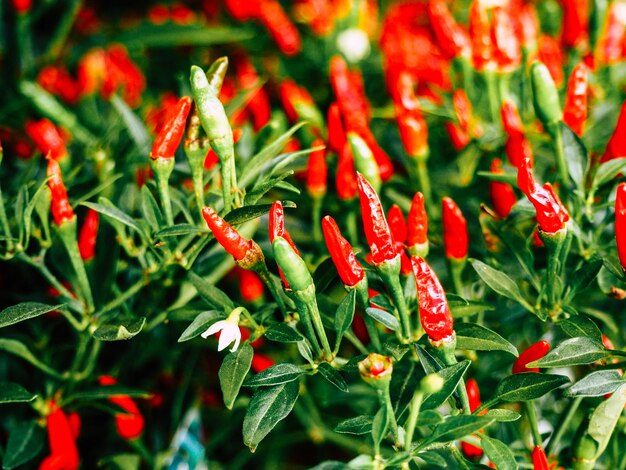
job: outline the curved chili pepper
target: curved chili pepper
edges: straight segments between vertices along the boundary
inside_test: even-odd
[[[417,192],[413,197],[408,216],[407,231],[407,238],[406,243],[409,249],[416,246],[428,244],[427,232],[428,234],[428,219],[425,207],[423,194],[421,192]]]
[[[339,155],[337,167],[336,180],[336,191],[339,198],[343,200],[352,200],[357,194],[357,180],[354,165],[354,161],[350,144],[346,140]]]
[[[123,409],[126,413],[117,413],[115,416],[117,433],[125,440],[130,440],[138,438],[143,433],[145,421],[135,402],[127,395],[115,395],[108,398],[109,401]],[[116,379],[110,376],[100,376],[99,381],[100,385],[104,386],[113,385],[117,383]]]
[[[442,217],[444,246],[447,258],[460,260],[467,257],[469,243],[468,239],[467,224],[466,220],[461,211],[454,201],[449,197],[444,197],[442,201]]]
[[[322,228],[326,245],[333,261],[337,269],[339,276],[344,284],[350,287],[354,287],[364,278],[365,274],[363,268],[357,260],[354,252],[350,244],[342,235],[335,221],[329,216],[325,216],[322,220]]]
[[[620,183],[617,188],[615,203],[615,234],[618,253],[620,263],[623,269],[626,270],[626,183]]]
[[[512,186],[502,182],[492,180],[490,183],[490,193],[493,206],[497,215],[502,218],[506,218],[509,214],[513,206],[517,201],[517,197]],[[501,160],[496,158],[492,161],[490,171],[495,174],[504,174]]]
[[[444,125],[452,144],[454,148],[457,152],[463,149],[469,144],[471,140],[468,134],[456,124],[452,122],[445,122]]]
[[[298,107],[309,106],[315,106],[314,100],[306,89],[298,85],[292,79],[286,79],[281,82],[279,86],[279,94],[282,106],[288,119],[291,123],[297,122],[301,117],[298,111]]]
[[[395,258],[397,254],[391,233],[388,226],[378,195],[370,183],[359,173],[357,173],[357,181],[364,229],[367,241],[371,251],[373,264],[381,264]]]
[[[12,5],[16,13],[21,14],[27,14],[30,10],[32,6],[32,0],[12,0]]]
[[[396,243],[404,244],[407,239],[407,225],[403,215],[402,210],[397,204],[393,204],[390,208],[387,214],[387,219],[390,231]]]
[[[109,99],[121,87],[123,100],[132,108],[138,107],[141,101],[141,96],[146,86],[146,81],[142,71],[132,60],[129,56],[125,47],[116,43],[107,49],[105,58],[106,70],[101,89],[101,94],[105,99]]]
[[[245,258],[254,246],[253,242],[244,238],[210,207],[203,207],[202,212],[203,216],[209,228],[213,233],[216,239],[229,254],[239,261]]]
[[[535,470],[549,470],[550,468],[547,457],[544,450],[540,445],[536,445],[533,450],[532,454],[533,468]]]
[[[258,15],[261,22],[267,29],[280,50],[286,55],[290,56],[298,54],[301,50],[301,39],[298,31],[296,27],[287,15],[281,5],[277,0],[260,0]]]
[[[312,197],[319,198],[325,196],[327,189],[327,168],[325,150],[321,149],[310,152],[308,163],[306,177],[306,183],[307,191]],[[316,139],[311,145],[311,147],[317,147],[324,146],[322,139]]]
[[[412,256],[411,261],[416,281],[419,302],[420,320],[422,327],[430,339],[434,341],[440,341],[450,337],[454,334],[453,325],[453,319],[451,315],[445,293],[438,278],[432,269],[424,259],[418,256]]]
[[[539,368],[526,368],[527,364],[542,358],[547,354],[550,349],[550,345],[546,340],[542,340],[536,343],[535,343],[522,352],[513,364],[512,373],[516,374],[524,372],[539,372]]]
[[[25,126],[25,131],[35,144],[40,151],[45,155],[50,154],[51,158],[57,161],[63,160],[69,155],[64,141],[55,125],[49,120],[44,118],[38,121],[28,121]]]
[[[569,214],[558,198],[549,184],[542,186],[535,182],[532,172],[532,166],[530,160],[526,158],[522,161],[518,170],[517,183],[519,188],[528,198],[535,208],[537,216],[537,220],[542,231],[549,234],[553,234],[564,228],[566,223],[569,219]]]
[[[295,245],[289,233],[285,228],[284,217],[284,209],[281,201],[278,200],[273,203],[269,213],[269,224],[268,229],[270,242],[273,242],[274,238],[280,237],[285,238],[297,255],[301,254]]]
[[[469,10],[469,32],[472,48],[472,59],[475,68],[480,71],[493,66],[494,62],[494,46],[492,40],[489,21],[486,10],[478,0],[473,0]]]
[[[580,62],[573,69],[568,82],[566,97],[563,113],[563,120],[578,136],[582,136],[587,116],[588,75],[588,69],[584,62]]]
[[[345,133],[343,126],[341,112],[337,102],[333,102],[329,107],[327,115],[327,125],[328,145],[329,149],[337,153],[341,152],[342,149],[346,140]]]
[[[45,458],[40,465],[39,470],[74,470],[78,468],[80,464],[80,460],[75,441],[75,436],[68,418],[64,411],[53,400],[48,403],[51,411],[46,418],[46,424],[51,455]]]
[[[562,44],[566,47],[572,48],[585,41],[588,35],[588,25],[589,5],[587,1],[573,0],[561,0],[561,4],[563,12],[561,39]]]
[[[616,126],[614,131],[606,146],[605,152],[601,160],[603,162],[616,158],[626,156],[626,100],[622,104]]]
[[[480,392],[476,379],[472,378],[465,383],[471,413],[475,411],[482,403],[480,399]],[[483,455],[483,451],[482,448],[475,446],[466,442],[462,441],[461,446],[462,451],[465,456],[470,459],[477,459]]]
[[[52,158],[48,158],[47,176],[51,178],[48,179],[48,185],[51,192],[51,210],[55,224],[60,226],[67,221],[75,217],[74,212],[69,202],[66,189],[62,179],[60,166],[58,162]]]
[[[508,72],[518,67],[521,62],[521,51],[517,36],[516,37],[513,21],[508,11],[502,7],[497,7],[492,10],[493,25],[492,23],[492,37],[495,59],[501,71]]]
[[[460,26],[456,22],[449,10],[444,0],[430,0],[428,4],[428,13],[431,27],[437,40],[437,43],[446,57],[450,59],[461,56],[468,57],[471,53],[470,41],[466,31]]]
[[[182,138],[185,129],[187,117],[190,111],[192,99],[186,96],[179,100],[174,109],[171,110],[154,142],[150,156],[151,159],[164,158],[173,158]]]
[[[397,120],[401,139],[406,152],[412,158],[425,158],[428,154],[428,129],[425,121],[420,111],[405,112],[401,111],[397,113]]]
[[[88,209],[84,222],[79,232],[78,243],[80,254],[84,261],[89,261],[95,257],[95,249],[99,223],[99,213],[92,209]]]

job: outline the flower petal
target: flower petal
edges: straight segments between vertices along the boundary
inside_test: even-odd
[[[212,335],[225,328],[227,328],[229,324],[226,320],[221,320],[211,325],[206,331],[201,334],[201,337],[206,339],[207,337]]]

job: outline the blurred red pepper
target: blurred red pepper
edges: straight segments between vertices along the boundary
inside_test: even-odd
[[[327,124],[328,148],[335,153],[340,153],[346,141],[345,131],[343,126],[341,112],[337,102],[333,102],[329,107],[327,115]]]
[[[291,123],[297,122],[301,117],[298,108],[302,106],[315,106],[314,100],[306,89],[298,85],[292,79],[286,79],[281,82],[279,86],[279,94],[282,106],[288,119]]]
[[[203,207],[202,212],[203,216],[209,228],[213,233],[216,239],[225,250],[238,261],[243,260],[255,247],[254,243],[250,240],[245,239],[210,207]]]
[[[99,223],[99,213],[92,209],[88,209],[82,226],[79,232],[78,240],[78,244],[81,257],[85,262],[89,261],[95,257],[95,249]]]
[[[412,271],[410,260],[407,255],[404,247],[407,239],[407,225],[400,207],[394,204],[390,208],[387,215],[388,224],[394,241],[396,246],[397,252],[400,256],[401,264],[401,274],[405,275],[409,275]]]
[[[318,36],[325,36],[331,32],[334,26],[334,20],[332,10],[335,8],[329,0],[299,0],[294,6],[294,15],[296,19],[309,25],[314,34]]]
[[[78,100],[81,91],[79,84],[70,74],[65,67],[50,65],[41,69],[37,77],[37,83],[43,88],[50,93],[59,96],[65,102],[69,104],[75,104]]]
[[[306,185],[308,194],[314,198],[321,198],[326,194],[327,188],[327,174],[326,153],[324,148],[320,150],[316,150],[310,153],[307,168],[307,178]],[[312,148],[323,146],[325,145],[321,139],[316,139],[311,145]]]
[[[519,67],[521,60],[521,48],[517,37],[515,33],[515,29],[513,21],[508,11],[502,7],[495,7],[492,12],[493,21],[492,26],[492,40],[494,48],[494,53],[496,61],[501,72],[509,72]]]
[[[540,27],[539,26],[539,22],[534,4],[530,3],[525,3],[518,12],[519,18],[519,39],[522,46],[528,54],[528,62],[531,63],[535,59],[533,54],[537,48],[538,35]]]
[[[357,194],[357,181],[354,163],[354,159],[352,154],[351,145],[346,140],[340,153],[339,154],[336,176],[336,191],[339,198],[343,200],[351,200],[355,198]]]
[[[48,184],[51,194],[51,210],[55,224],[59,226],[72,219],[76,216],[69,202],[66,189],[62,179],[60,166],[57,161],[49,157],[48,158],[47,176],[49,177]]]
[[[96,48],[89,51],[81,57],[78,63],[77,70],[78,84],[81,96],[90,95],[100,89],[105,79],[107,73],[107,65],[106,52],[102,49]]]
[[[445,293],[438,278],[432,269],[424,259],[418,256],[412,256],[411,261],[416,281],[416,285],[418,294],[420,322],[429,339],[436,342],[449,338],[454,334],[453,325],[453,319],[451,315]]]
[[[610,65],[620,61],[623,57],[623,45],[626,35],[626,25],[624,25],[619,9],[624,7],[619,3],[610,3],[609,10],[605,22],[603,33],[598,42],[596,49],[599,56],[597,58],[598,62],[606,65]]]
[[[512,186],[502,182],[491,180],[489,184],[492,204],[497,215],[502,218],[506,218],[509,214],[513,206],[517,201],[517,197]],[[496,174],[504,174],[501,160],[496,158],[497,159],[492,160],[490,171]]]
[[[503,126],[507,136],[505,144],[505,151],[510,163],[517,168],[521,163],[524,158],[529,158],[532,163],[533,157],[532,149],[529,142],[525,137],[523,125],[516,104],[509,100],[504,100],[501,109],[501,114]]]
[[[275,361],[270,357],[260,353],[255,352],[252,359],[251,365],[251,369],[256,373],[262,372],[262,371],[267,369],[272,366],[275,365]]]
[[[588,69],[584,62],[580,62],[573,69],[568,82],[566,97],[563,113],[563,120],[578,136],[582,137],[587,116],[588,77]]]
[[[480,407],[482,403],[480,399],[480,392],[476,379],[472,378],[465,383],[470,409],[472,413],[479,407]],[[471,460],[479,459],[484,453],[482,448],[473,445],[463,441],[461,443],[461,448],[464,455]]]
[[[423,247],[428,247],[428,240],[427,236],[428,230],[428,219],[425,207],[423,194],[421,192],[417,192],[413,197],[408,216],[407,231],[407,245],[411,254],[418,254],[415,250],[423,249]]]
[[[25,131],[35,144],[40,152],[47,156],[50,152],[50,157],[56,161],[62,161],[69,155],[64,141],[55,125],[49,119],[43,118],[38,121],[28,121],[25,125]]]
[[[141,96],[145,89],[146,85],[145,78],[142,71],[130,58],[125,47],[121,45],[116,44],[109,47],[105,56],[105,71],[104,80],[101,87],[101,94],[105,99],[109,99],[116,92],[121,89],[123,99],[132,108],[138,107],[141,101]]]
[[[542,358],[547,354],[550,349],[550,345],[546,340],[541,340],[528,347],[528,348],[521,353],[514,363],[512,369],[512,373],[515,374],[526,372],[539,372],[539,368],[526,368],[527,364]]]
[[[259,19],[266,28],[282,53],[288,56],[292,56],[298,54],[301,50],[301,39],[297,28],[286,14],[279,1],[275,0],[260,0],[258,7],[258,11]]]
[[[540,445],[536,445],[533,450],[532,454],[533,468],[535,470],[550,470],[550,466],[546,455],[544,450]]]
[[[428,7],[429,22],[439,46],[446,58],[450,59],[458,57],[469,57],[471,53],[471,47],[469,38],[467,33],[461,26],[457,24],[448,7],[444,0],[429,0]]]
[[[350,244],[342,235],[335,221],[329,216],[325,216],[322,220],[322,226],[325,242],[332,259],[337,269],[339,276],[344,284],[350,287],[354,287],[364,278],[365,274],[363,268],[357,260],[354,252]]]
[[[145,423],[144,419],[135,402],[127,395],[115,395],[108,398],[109,401],[123,409],[126,413],[117,413],[115,416],[117,433],[124,439],[131,440],[140,437],[143,432]],[[105,386],[115,385],[118,381],[110,376],[103,375],[99,377],[99,381],[100,385]]]
[[[251,96],[246,107],[251,116],[254,130],[258,132],[260,129],[268,123],[271,117],[271,108],[268,96],[263,86],[252,96]],[[247,55],[239,55],[235,61],[235,69],[240,87],[245,90],[249,89],[257,84],[260,79],[250,59]]]
[[[147,13],[148,20],[152,23],[156,25],[160,25],[166,23],[170,18],[170,12],[167,5],[160,3],[150,7]]]
[[[54,401],[49,401],[48,404],[50,411],[46,418],[46,425],[48,432],[48,439],[51,454],[42,461],[38,470],[74,470],[79,468],[80,464],[80,460],[75,441],[76,436],[73,431],[69,420],[63,409],[58,406]]]
[[[560,88],[563,84],[564,80],[563,63],[563,56],[559,42],[551,36],[544,34],[540,36],[538,41],[539,47],[538,55],[540,60],[547,67],[556,86]]]
[[[616,192],[615,207],[615,236],[620,263],[623,269],[626,270],[626,183],[623,182],[618,185]]]
[[[518,187],[528,198],[535,208],[539,226],[544,233],[553,234],[564,228],[566,223],[569,219],[569,215],[566,209],[556,195],[551,185],[547,183],[542,186],[535,182],[532,172],[532,165],[529,159],[527,158],[522,161],[518,170],[517,181]]]
[[[454,201],[449,197],[444,197],[442,201],[442,217],[444,246],[447,259],[463,260],[467,257],[469,244],[466,220],[461,211]]]
[[[165,158],[167,159],[174,158],[176,150],[181,142],[185,130],[187,117],[190,111],[192,102],[190,97],[185,96],[180,99],[175,107],[168,112],[168,117],[165,119],[164,124],[154,142],[150,156],[153,160],[159,158]]]
[[[617,123],[614,131],[606,146],[605,152],[601,160],[602,163],[612,159],[622,157],[626,157],[626,101],[624,101],[621,107]]]
[[[224,4],[227,10],[236,20],[241,21],[249,20],[255,18],[259,15],[260,2],[255,1],[243,0],[224,0]]]
[[[196,13],[187,6],[181,3],[173,3],[170,7],[170,17],[173,22],[180,25],[189,25],[193,23],[196,19]]]
[[[253,303],[263,298],[264,292],[264,285],[258,274],[253,271],[244,269],[236,265],[235,270],[242,299],[246,302]]]
[[[589,4],[587,0],[560,0],[563,12],[561,39],[562,44],[568,48],[573,48],[584,42],[588,39],[588,28]]]
[[[14,10],[19,14],[27,14],[30,10],[32,6],[32,0],[11,0]]]
[[[377,265],[396,258],[397,254],[393,239],[382,208],[378,195],[371,185],[361,174],[357,173],[357,181],[364,229],[367,241],[371,251],[373,263]]]
[[[470,6],[469,13],[469,32],[472,48],[472,56],[473,64],[476,70],[481,71],[487,69],[491,69],[495,66],[494,55],[494,45],[492,41],[491,29],[486,9],[482,3],[477,0],[473,0]]]
[[[444,126],[447,132],[453,147],[457,152],[461,150],[467,146],[471,140],[468,134],[456,124],[452,122],[445,122]]]

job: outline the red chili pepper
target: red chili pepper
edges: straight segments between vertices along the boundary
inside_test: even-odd
[[[616,126],[614,131],[606,146],[605,153],[600,161],[605,162],[612,159],[626,156],[626,101],[624,101],[620,109],[620,112]]]
[[[527,51],[533,51],[537,48],[537,44],[539,28],[539,22],[534,5],[530,3],[525,3],[519,12],[519,38],[522,45]]]
[[[473,413],[482,403],[480,399],[480,393],[478,385],[475,379],[471,378],[465,384],[467,392],[470,409]],[[475,446],[466,442],[462,441],[461,446],[463,454],[468,458],[473,460],[477,459],[483,455],[483,451],[482,448]]]
[[[131,60],[124,46],[117,44],[110,47],[106,52],[105,58],[106,70],[101,89],[101,94],[105,99],[109,99],[120,87],[122,91],[122,97],[129,106],[133,108],[137,107],[141,101],[141,96],[146,86],[145,78],[140,68]]]
[[[611,3],[609,7],[609,11],[606,19],[602,37],[601,37],[597,46],[599,53],[599,62],[609,65],[617,62],[621,60],[623,56],[622,47],[626,33],[626,29],[620,17],[623,16],[617,11],[622,6],[617,3]]]
[[[425,207],[423,194],[418,192],[414,195],[408,215],[407,232],[407,246],[410,248],[417,245],[423,245],[428,243],[427,232],[428,234],[428,219]]]
[[[494,64],[494,46],[492,42],[491,31],[486,9],[481,4],[478,0],[473,0],[469,10],[469,32],[472,48],[472,57],[474,66],[477,70],[481,71],[487,68],[492,68]]]
[[[421,107],[415,91],[415,81],[412,75],[406,71],[402,71],[396,75],[391,85],[391,92],[392,98],[397,107],[405,111],[420,111]]]
[[[78,241],[79,250],[82,258],[85,261],[89,261],[95,257],[95,249],[99,223],[99,213],[92,209],[88,209],[84,222],[79,232]]]
[[[12,5],[17,14],[25,14],[29,12],[32,6],[32,0],[12,0]]]
[[[67,416],[62,409],[54,402],[50,400],[49,405],[51,412],[47,415],[46,420],[49,444],[51,455],[45,458],[40,465],[39,470],[74,470],[78,468],[80,464],[80,460],[74,434]]]
[[[67,416],[69,425],[70,425],[71,430],[74,437],[76,439],[80,436],[81,426],[81,420],[80,415],[76,412],[70,412]]]
[[[145,421],[135,402],[127,395],[117,395],[108,397],[109,401],[123,409],[126,413],[117,413],[115,416],[117,433],[124,439],[129,440],[138,438],[143,432]],[[99,381],[100,385],[105,386],[113,385],[117,383],[116,379],[110,376],[100,376]]]
[[[588,25],[589,5],[586,0],[561,0],[561,4],[563,11],[562,29],[561,36],[561,41],[564,46],[568,48],[576,47],[580,43],[586,41],[588,34]]]
[[[615,234],[618,254],[621,266],[626,271],[626,183],[620,183],[617,188],[615,203]]]
[[[329,216],[325,216],[322,220],[322,227],[327,248],[336,267],[339,275],[343,283],[348,286],[353,287],[359,283],[364,278],[365,274],[363,268],[357,260],[354,252],[350,244],[342,235],[335,221]]]
[[[265,88],[261,87],[249,100],[246,108],[249,112],[251,116],[254,130],[258,132],[260,129],[268,123],[271,117],[271,108],[268,96]],[[250,59],[245,55],[241,55],[235,62],[235,68],[240,87],[243,89],[248,89],[256,85],[259,81],[259,77]]]
[[[501,109],[501,116],[504,129],[507,134],[507,139],[505,145],[505,150],[510,163],[517,168],[518,168],[524,158],[528,158],[532,161],[533,157],[531,145],[526,138],[524,133],[524,129],[517,107],[514,102],[508,100],[504,100]]]
[[[193,23],[196,19],[196,13],[184,4],[178,3],[171,4],[170,17],[173,22],[180,25],[189,25]]]
[[[445,122],[444,125],[452,144],[454,148],[457,152],[463,149],[469,144],[471,139],[467,133],[457,125],[452,122]]]
[[[492,12],[493,23],[492,26],[492,38],[495,58],[501,71],[506,72],[511,71],[519,66],[521,62],[521,50],[519,42],[515,32],[513,21],[508,11],[502,7],[495,7]]]
[[[463,89],[458,89],[454,91],[452,98],[453,106],[458,122],[460,126],[464,131],[468,131],[470,126],[470,122],[472,111],[472,106],[467,95]]]
[[[535,343],[522,352],[513,364],[512,373],[516,374],[524,372],[539,372],[539,368],[526,368],[527,364],[542,358],[547,354],[550,349],[550,345],[546,340],[542,340],[536,343]]]
[[[466,220],[461,211],[454,201],[449,197],[444,197],[442,201],[442,217],[444,246],[447,258],[460,260],[467,258],[469,242],[468,239],[467,224]]]
[[[490,193],[493,206],[497,215],[502,218],[506,218],[509,214],[513,206],[517,201],[517,197],[512,186],[502,182],[494,181],[490,181]],[[496,158],[492,161],[490,169],[492,173],[499,174],[504,174],[501,160]]]
[[[424,259],[418,256],[412,256],[411,261],[416,281],[419,303],[420,321],[423,328],[430,339],[434,341],[440,341],[453,335],[453,319],[451,315],[445,293],[438,278],[432,269]]]
[[[79,83],[75,81],[68,71],[64,67],[60,66],[49,65],[41,69],[37,77],[37,83],[43,88],[50,93],[59,96],[65,102],[69,104],[74,104],[77,102],[81,92]]]
[[[322,197],[326,194],[327,188],[327,168],[325,150],[321,149],[310,152],[307,169],[307,191],[311,197],[318,198]],[[317,147],[324,146],[322,139],[316,139],[311,145],[311,147]]]
[[[533,450],[532,454],[533,468],[535,470],[550,470],[550,468],[547,457],[544,450],[540,445],[536,445]]]
[[[225,250],[238,261],[244,259],[250,250],[254,248],[253,242],[244,238],[210,207],[203,207],[202,212],[203,216],[209,228],[213,233],[216,239]]]
[[[163,4],[157,4],[150,7],[147,13],[148,20],[153,24],[160,25],[166,23],[170,18],[170,14],[169,10],[167,6]]]
[[[255,352],[252,359],[251,365],[251,369],[256,373],[262,372],[262,371],[267,369],[272,366],[275,365],[275,361],[270,357],[260,353]]]
[[[98,47],[90,50],[80,58],[77,67],[77,71],[78,83],[81,96],[90,95],[96,92],[102,85],[105,79],[107,72],[107,65],[106,52]]]
[[[239,21],[243,21],[248,20],[255,18],[259,15],[259,10],[260,2],[245,0],[224,0],[224,4],[227,10],[230,14],[234,18]]]
[[[430,0],[428,4],[428,13],[431,27],[441,50],[446,58],[450,59],[461,56],[468,57],[471,53],[471,47],[469,38],[466,31],[460,26],[456,22],[449,10],[444,0]]]
[[[396,110],[397,120],[401,139],[406,152],[412,158],[425,158],[428,154],[428,129],[425,121],[420,111],[405,112],[402,110]]]
[[[346,140],[339,155],[337,167],[336,180],[336,191],[339,198],[343,200],[352,200],[357,195],[357,182],[353,156],[352,153],[351,146]]]
[[[564,81],[563,64],[563,56],[560,45],[556,39],[548,35],[544,34],[539,39],[539,53],[538,51],[539,60],[545,64],[549,71],[551,76],[557,87],[561,87]]]
[[[523,159],[518,170],[517,181],[518,187],[528,198],[535,208],[537,215],[537,220],[542,231],[549,234],[552,234],[564,228],[566,223],[569,219],[569,214],[555,193],[551,185],[547,182],[543,187],[536,183],[532,174],[532,165],[529,159]]]
[[[263,298],[264,292],[264,285],[258,274],[253,271],[236,266],[235,270],[242,299],[246,302],[253,303]]]
[[[341,152],[346,141],[346,136],[342,121],[341,111],[337,102],[332,102],[328,110],[327,120],[328,148],[337,153]]]
[[[47,176],[51,178],[47,180],[51,193],[51,210],[54,221],[57,225],[61,225],[65,222],[75,217],[74,212],[69,202],[66,189],[62,179],[60,166],[57,161],[51,158],[48,158]]]
[[[402,210],[398,205],[394,204],[390,208],[387,214],[387,219],[390,230],[394,240],[397,243],[404,244],[407,239],[407,225],[403,215]]]
[[[276,237],[280,237],[286,240],[297,255],[300,256],[300,252],[293,241],[289,233],[285,228],[284,213],[284,209],[281,201],[278,200],[273,203],[269,213],[269,225],[268,227],[270,243],[272,243]],[[282,269],[279,266],[279,273],[285,287],[289,290],[290,284],[284,276]]]
[[[170,111],[169,115],[154,142],[150,156],[152,159],[163,158],[174,158],[176,150],[179,145],[185,130],[187,117],[190,111],[192,101],[190,97],[182,97],[178,102],[175,108]]]
[[[279,86],[279,94],[282,106],[288,119],[291,123],[297,122],[300,118],[298,110],[298,107],[303,106],[314,106],[315,104],[313,99],[306,89],[298,85],[293,80],[287,79],[281,82]]]
[[[393,259],[397,256],[395,245],[378,196],[376,192],[368,181],[359,173],[357,173],[357,181],[364,228],[367,241],[370,248],[374,264],[380,264]]]
[[[38,121],[28,121],[25,126],[26,133],[33,141],[42,154],[46,155],[50,153],[51,158],[57,161],[63,160],[69,155],[64,141],[55,125],[48,119],[44,118]]]
[[[277,0],[261,0],[259,7],[259,19],[265,26],[280,50],[286,55],[291,56],[298,54],[301,50],[301,39],[298,31],[296,27],[287,15],[281,5]]]
[[[587,116],[588,75],[588,69],[584,62],[580,62],[574,68],[568,82],[566,98],[563,113],[563,121],[579,136],[583,135],[585,123]]]

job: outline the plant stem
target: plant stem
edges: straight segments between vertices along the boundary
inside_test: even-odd
[[[67,220],[57,227],[58,232],[67,252],[78,281],[79,289],[86,304],[88,314],[94,312],[94,305],[93,298],[89,281],[85,268],[83,259],[82,259],[78,245],[76,233],[76,216],[71,219]]]
[[[2,227],[3,232],[6,238],[7,252],[12,252],[14,249],[14,243],[5,209],[5,205],[4,203],[1,188],[0,191],[0,223]]]
[[[411,446],[414,433],[416,426],[419,413],[424,396],[424,394],[421,388],[417,388],[413,396],[412,400],[410,404],[410,412],[409,417],[407,421],[404,448],[410,451]]]
[[[80,0],[71,0],[70,4],[64,9],[64,13],[52,38],[49,44],[44,55],[48,59],[54,60],[57,59],[63,48],[65,42],[71,30],[72,26],[79,11],[82,3]]]
[[[547,455],[554,453],[557,449],[558,444],[567,429],[579,406],[582,401],[582,397],[576,397],[572,402],[566,414],[563,418],[559,420],[557,428],[555,432],[551,437],[546,447],[546,451]]]
[[[381,403],[381,406],[385,406],[387,411],[387,418],[391,426],[391,430],[395,445],[400,445],[400,441],[397,422],[391,401],[391,400],[388,384],[384,390],[378,390],[379,395]]]
[[[330,360],[332,357],[332,349],[330,345],[326,334],[318,307],[317,303],[314,298],[313,301],[308,303],[308,307],[313,321],[313,325],[321,341],[322,346],[327,359]]]
[[[112,310],[122,304],[135,295],[144,287],[149,284],[152,278],[148,277],[146,278],[142,278],[124,291],[121,295],[117,296],[99,310],[96,312],[95,316],[99,316]]]
[[[302,301],[295,296],[294,295],[295,304],[299,314],[300,320],[303,325],[307,336],[313,349],[314,355],[319,356],[321,352],[321,348],[317,339],[313,325],[310,318],[307,305]]]
[[[568,171],[567,164],[564,152],[562,129],[559,122],[554,125],[552,135],[553,133],[553,142],[556,160],[557,171],[558,171],[561,182],[565,188],[569,188],[570,184],[569,172]]]
[[[315,242],[319,245],[323,242],[323,238],[322,234],[320,220],[321,222],[321,216],[323,197],[317,196],[312,196],[312,222],[313,238]]]
[[[403,290],[399,279],[399,275],[386,269],[379,271],[384,282],[390,289],[394,304],[398,311],[402,327],[404,333],[403,338],[404,342],[410,342],[411,340],[412,331],[410,323],[410,313],[405,300]],[[399,259],[397,258],[399,265]]]
[[[486,70],[484,73],[484,77],[486,82],[491,118],[491,123],[497,123],[500,121],[499,117],[500,109],[500,105],[498,96],[497,83],[497,76],[494,70]]]
[[[432,191],[431,187],[430,178],[427,166],[427,157],[422,157],[417,159],[417,174],[419,186],[422,193],[426,202],[426,206],[431,210],[427,211],[432,215],[432,206],[433,202],[432,197]]]
[[[375,320],[365,313],[368,307],[369,309],[369,300],[367,287],[364,283],[361,288],[359,285],[356,286],[357,290],[357,300],[363,312],[363,318],[369,336],[373,346],[376,351],[381,352],[382,348],[379,332],[376,326]]]
[[[533,400],[529,400],[523,403],[525,413],[531,427],[531,430],[535,446],[539,446],[542,445],[542,439],[538,429],[538,424],[534,402]]]
[[[279,288],[264,262],[263,261],[260,265],[259,269],[255,271],[259,276],[264,283],[269,289],[272,296],[277,303],[285,319],[288,315],[288,311],[284,301],[280,293]]]
[[[164,175],[159,175],[157,171],[154,172],[158,190],[161,201],[162,207],[164,211],[167,225],[170,226],[174,225],[170,194],[169,189],[169,176],[164,178]]]

